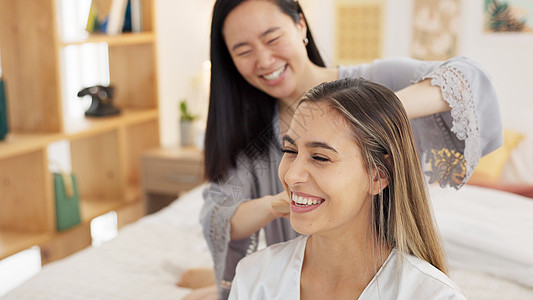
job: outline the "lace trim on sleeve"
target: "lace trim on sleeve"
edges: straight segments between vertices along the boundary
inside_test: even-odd
[[[475,107],[472,92],[470,85],[461,72],[456,68],[452,66],[444,66],[427,75],[423,79],[431,78],[431,84],[440,86],[444,100],[449,104],[451,108],[452,126],[451,130],[459,140],[465,141],[465,146],[463,154],[458,153],[452,149],[446,149],[432,150],[433,154],[442,157],[447,157],[448,164],[451,163],[453,167],[447,169],[453,174],[446,174],[446,177],[450,178],[447,183],[458,189],[463,185],[470,176],[478,162],[481,155],[480,150],[480,141],[477,118],[475,112]],[[464,166],[466,160],[466,172],[457,170],[457,162]],[[442,170],[442,167],[437,165],[437,159],[433,162],[437,170]],[[443,187],[447,182],[438,181]],[[436,176],[442,178],[442,173],[441,176]]]
[[[224,215],[220,210],[222,209],[217,205],[210,217],[209,230],[209,240],[211,243],[212,251],[215,256],[219,256],[217,259],[223,263],[214,264],[216,277],[220,282],[224,269],[225,261],[222,257],[226,255],[227,249],[226,249],[229,239],[229,219],[225,217],[219,217]]]

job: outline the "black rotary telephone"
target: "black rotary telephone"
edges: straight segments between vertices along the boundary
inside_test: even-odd
[[[97,117],[116,115],[120,113],[120,110],[112,105],[112,100],[114,89],[112,86],[95,85],[90,87],[85,88],[79,91],[77,95],[79,97],[83,97],[89,94],[92,98],[92,101],[90,107],[85,113],[86,116]]]

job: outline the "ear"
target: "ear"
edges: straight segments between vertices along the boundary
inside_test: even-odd
[[[389,182],[389,177],[388,173],[384,167],[380,166],[377,167],[377,168],[373,170],[372,179],[372,195],[377,195],[384,189],[388,186]]]
[[[300,33],[302,41],[307,35],[307,28],[305,20],[305,18],[301,12],[299,15],[299,21],[297,24],[298,29]]]

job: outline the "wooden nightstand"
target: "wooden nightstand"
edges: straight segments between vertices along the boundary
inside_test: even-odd
[[[174,147],[172,148],[159,148],[150,150],[142,154],[141,159],[141,183],[146,205],[146,213],[150,214],[166,206],[178,197],[180,193],[187,191],[199,185],[203,182],[203,153],[194,147]]]

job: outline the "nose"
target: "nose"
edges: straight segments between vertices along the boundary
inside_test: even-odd
[[[307,169],[307,164],[305,158],[299,155],[297,158],[288,163],[285,174],[284,175],[284,179],[286,183],[289,187],[293,187],[303,183],[307,182],[309,178],[309,173]]]
[[[271,50],[266,47],[262,47],[257,50],[257,63],[258,67],[265,69],[268,69],[272,67],[275,61],[274,55],[273,54]]]

